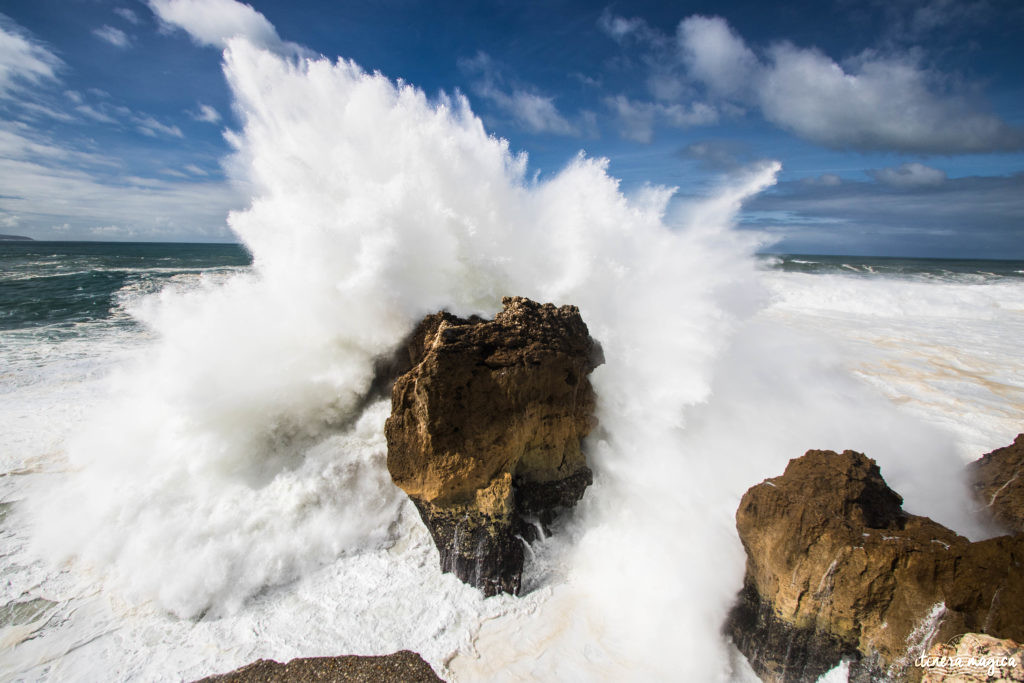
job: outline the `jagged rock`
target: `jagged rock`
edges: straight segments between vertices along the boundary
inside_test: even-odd
[[[760,677],[767,681],[810,681],[845,659],[850,660],[851,681],[920,679],[921,671],[912,664],[932,644],[969,631],[1020,640],[1024,634],[1024,536],[1006,536],[973,543],[928,518],[904,513],[901,497],[886,485],[875,462],[856,452],[809,451],[802,457],[791,461],[782,476],[767,480],[747,490],[736,513],[737,528],[748,557],[744,587],[725,627]]]
[[[967,466],[974,493],[978,501],[995,521],[1014,533],[1024,533],[1024,433],[1017,436],[1013,444],[990,452]]]
[[[260,660],[225,674],[215,675],[202,679],[195,683],[306,683],[312,681],[327,683],[445,683],[436,674],[429,664],[417,653],[404,650],[390,655],[376,656],[350,656],[301,658],[291,660],[286,665],[273,660]]]
[[[444,312],[425,317],[409,339],[408,347],[411,369],[396,380],[392,390],[392,413],[385,426],[388,449],[388,467],[394,482],[411,497],[439,549],[441,568],[491,595],[501,592],[518,593],[524,557],[523,542],[535,537],[537,523],[546,530],[559,509],[576,504],[592,480],[580,443],[594,426],[595,397],[587,376],[602,358],[575,306],[542,305],[521,297],[506,297],[494,320],[462,319]]]
[[[969,633],[953,639],[951,643],[934,645],[925,656],[914,662],[924,672],[921,683],[983,683],[995,681],[1024,681],[1024,648],[1013,640],[993,638],[983,634]]]

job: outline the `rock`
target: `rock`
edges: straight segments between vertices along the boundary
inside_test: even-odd
[[[928,518],[904,513],[901,497],[886,485],[875,462],[856,452],[808,451],[803,457],[790,461],[783,475],[754,486],[743,497],[736,516],[738,533],[748,556],[745,583],[725,629],[764,681],[811,681],[844,659],[850,660],[850,681],[918,679],[922,672],[912,664],[931,644],[968,631],[1021,640],[1024,630],[1024,536],[1006,536],[973,543]]]
[[[306,683],[312,681],[331,683],[444,683],[429,665],[419,654],[406,650],[389,655],[379,656],[353,656],[321,657],[294,659],[285,664],[270,660],[259,660],[229,673],[207,677],[195,683]]]
[[[461,319],[445,312],[427,316],[410,337],[408,348],[411,369],[396,380],[392,390],[392,412],[385,429],[388,446],[388,468],[395,483],[411,497],[439,549],[441,569],[481,589],[488,596],[501,592],[519,593],[524,556],[523,543],[536,537],[538,526],[547,534],[558,510],[575,504],[593,479],[580,444],[594,426],[595,397],[587,375],[601,362],[600,347],[592,340],[576,306],[542,305],[522,297],[505,297],[502,309],[491,322],[477,317]]]
[[[984,634],[968,633],[953,639],[949,644],[935,644],[926,655],[913,664],[923,670],[922,683],[982,683],[994,681],[1024,681],[1024,648],[1013,640],[993,638]]]
[[[968,465],[968,474],[976,498],[993,519],[1008,530],[1017,533],[1024,533],[1024,433],[1017,436],[1013,444],[993,451]]]

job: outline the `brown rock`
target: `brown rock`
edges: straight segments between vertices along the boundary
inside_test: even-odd
[[[993,638],[983,634],[969,633],[953,638],[950,643],[934,645],[925,656],[915,661],[914,665],[923,670],[922,683],[984,683],[996,681],[1013,681],[1024,682],[1024,648],[1013,640]]]
[[[736,515],[738,531],[748,557],[744,588],[725,628],[764,681],[793,681],[814,679],[846,658],[851,661],[851,680],[916,679],[922,672],[911,665],[931,644],[968,631],[1020,640],[1024,634],[1024,536],[1003,537],[972,543],[930,519],[902,512],[902,499],[886,485],[875,462],[856,452],[808,451],[803,457],[790,461],[783,475],[754,486],[744,495]]]
[[[419,654],[406,650],[389,655],[379,656],[354,656],[320,657],[294,659],[285,664],[270,660],[259,660],[229,673],[207,677],[195,683],[305,683],[313,681],[325,683],[444,683]]]
[[[576,306],[542,305],[521,297],[506,297],[494,320],[461,319],[445,312],[426,317],[412,334],[408,346],[411,369],[396,380],[392,392],[392,413],[385,426],[388,447],[388,467],[393,479],[414,501],[441,554],[441,568],[482,589],[486,595],[519,592],[523,558],[523,540],[535,537],[534,520],[546,529],[559,509],[575,504],[592,480],[580,443],[594,426],[595,397],[587,376],[600,361],[600,349],[591,338]]]
[[[996,522],[1015,533],[1024,533],[1024,433],[1017,436],[1013,444],[993,451],[968,465],[968,474],[977,500]]]

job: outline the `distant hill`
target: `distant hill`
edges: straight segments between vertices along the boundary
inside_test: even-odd
[[[0,241],[33,241],[33,238],[23,236],[13,235],[8,235],[0,234]]]

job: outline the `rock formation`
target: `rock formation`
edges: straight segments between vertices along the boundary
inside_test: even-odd
[[[993,451],[967,466],[968,476],[978,501],[993,519],[1008,530],[1017,533],[1024,533],[1024,433],[1017,436],[1013,444]]]
[[[1013,681],[1024,682],[1024,648],[1013,640],[993,638],[983,634],[969,633],[953,639],[950,643],[934,645],[925,656],[915,661],[914,665],[923,670],[922,683],[985,683],[995,681]]]
[[[392,413],[385,426],[388,449],[388,467],[394,482],[411,497],[439,549],[441,569],[481,589],[488,596],[501,592],[519,593],[524,556],[523,543],[534,539],[538,526],[546,531],[559,509],[576,504],[592,480],[580,443],[594,426],[595,397],[587,376],[601,360],[599,346],[592,340],[576,306],[542,305],[522,297],[505,297],[502,311],[491,321],[439,313],[424,318],[407,343],[411,369],[396,380],[392,390]]]
[[[736,514],[737,528],[748,557],[745,584],[725,629],[764,681],[810,681],[845,659],[851,661],[851,680],[916,680],[923,672],[912,664],[933,644],[970,631],[1019,640],[1024,636],[1024,536],[1006,536],[973,543],[928,518],[903,513],[901,497],[886,485],[875,462],[856,452],[809,451],[802,457],[791,461],[782,475],[748,489]]]
[[[321,657],[294,659],[285,664],[270,660],[260,660],[225,674],[210,676],[195,683],[305,683],[312,681],[327,683],[444,683],[420,655],[407,649],[393,654],[381,656],[353,656]]]

